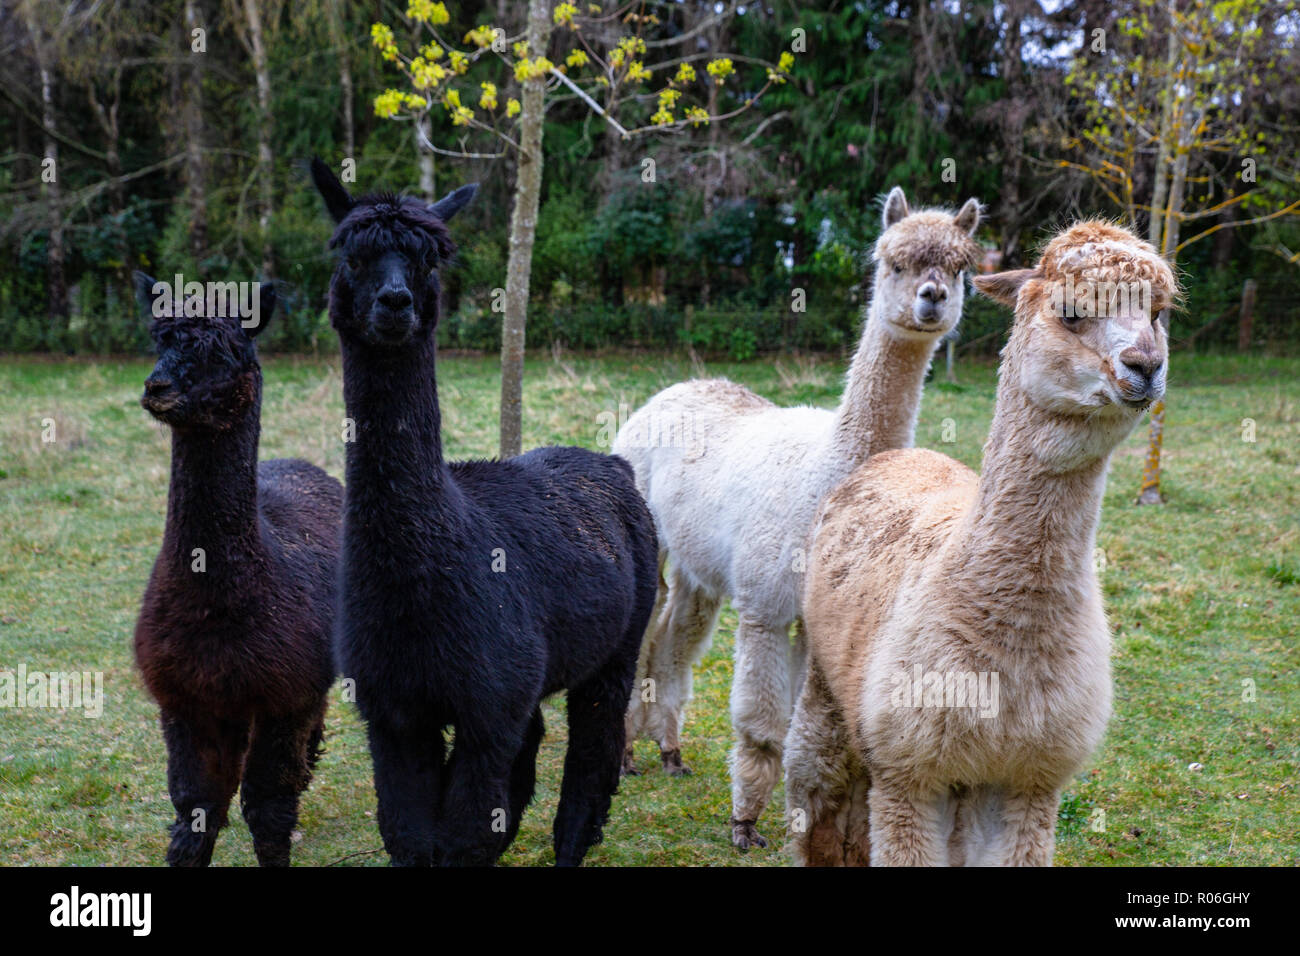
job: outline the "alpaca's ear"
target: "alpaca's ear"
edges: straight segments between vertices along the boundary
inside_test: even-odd
[[[314,157],[311,164],[311,172],[314,183],[324,199],[328,211],[336,223],[342,221],[354,205],[354,201],[346,189],[333,172],[319,157]]]
[[[976,275],[971,279],[977,291],[993,300],[1014,308],[1021,288],[1027,281],[1040,275],[1037,269],[1027,268],[1003,272],[990,275]]]
[[[463,186],[428,207],[431,212],[444,222],[448,221],[474,198],[478,189],[478,184],[474,183]]]
[[[890,192],[885,202],[882,217],[883,225],[887,229],[909,215],[910,211],[903,190],[896,185]]]
[[[261,282],[259,286],[259,306],[258,321],[256,325],[244,327],[246,332],[250,337],[256,337],[267,327],[274,312],[278,299],[275,287],[273,283]]]
[[[972,197],[961,208],[954,220],[957,227],[972,235],[976,232],[981,220],[981,205],[978,200]]]
[[[166,283],[157,283],[155,279],[138,270],[133,273],[134,286],[138,303],[150,319],[156,317],[155,302],[170,294]],[[154,288],[158,285],[165,286],[162,291],[155,293]]]

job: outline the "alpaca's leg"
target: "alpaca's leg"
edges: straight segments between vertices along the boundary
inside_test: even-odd
[[[978,854],[978,823],[973,793],[969,790],[964,790],[957,795],[953,829],[948,842],[949,865],[953,867],[962,867],[978,865],[972,861]]]
[[[516,837],[524,812],[534,795],[536,772],[536,759],[539,746],[545,732],[545,728],[541,710],[534,710],[522,745],[512,765],[509,788],[509,818],[503,847],[509,847]]]
[[[736,661],[731,697],[731,715],[736,738],[730,757],[733,803],[731,824],[733,844],[743,851],[753,846],[765,847],[768,843],[757,831],[756,824],[780,776],[784,737],[788,729],[790,712],[789,665],[790,649],[786,625],[776,627],[748,616],[742,611],[736,635],[735,655]]]
[[[649,735],[650,710],[656,705],[657,693],[653,692],[654,684],[647,681],[658,643],[662,640],[665,621],[664,613],[668,592],[668,586],[664,576],[666,553],[661,551],[659,555],[659,573],[657,590],[649,625],[640,646],[636,675],[625,720],[625,748],[621,771],[625,775],[638,775],[640,771],[635,767],[634,742],[643,735]]]
[[[1059,801],[1059,791],[1041,792],[1011,791],[1006,795],[1002,808],[1002,828],[994,845],[991,862],[995,865],[1008,866],[1051,866],[1053,861],[1055,830]]]
[[[246,759],[240,795],[244,818],[250,830],[259,864],[263,866],[289,866],[292,833],[298,819],[299,797],[309,784],[323,722],[324,701],[322,706],[303,715],[280,719],[260,718],[254,722],[251,745]]]
[[[248,745],[249,726],[215,721],[192,721],[164,711],[161,721],[168,757],[168,789],[176,811],[166,860],[171,866],[208,866],[220,829],[227,824],[229,804],[238,786],[242,761]]]
[[[865,867],[870,866],[870,805],[869,798],[871,786],[869,774],[857,759],[852,759],[849,772],[851,783],[841,816],[840,831],[845,835],[841,846],[842,866]]]
[[[666,603],[659,619],[661,625],[648,660],[645,676],[654,681],[655,700],[647,704],[646,727],[659,743],[664,770],[672,776],[690,774],[690,769],[682,764],[680,749],[680,735],[685,709],[692,695],[693,665],[708,646],[720,609],[721,599],[693,587],[684,574],[671,569]]]
[[[801,689],[804,685],[808,664],[808,647],[805,630],[805,626],[802,618],[797,618],[794,623],[792,640],[790,646],[789,671],[789,685],[792,695],[792,707],[798,700]]]
[[[845,822],[859,823],[859,837],[866,838],[865,820],[849,820],[855,780],[851,778],[849,769],[850,745],[842,719],[815,665],[809,668],[786,738],[784,754],[785,772],[786,815],[790,843],[796,864],[810,866],[846,865],[849,842]],[[866,865],[865,857],[853,861],[859,865]],[[864,791],[862,803],[864,811],[866,803]]]
[[[444,773],[445,743],[440,729],[434,728],[417,732],[408,727],[394,729],[373,720],[367,726],[378,806],[378,824],[385,848],[393,866],[428,866],[434,863],[435,843],[434,825],[440,781]]]
[[[955,804],[950,794],[915,794],[900,786],[874,778],[869,792],[870,858],[871,866],[947,866],[949,861],[948,843],[952,833]]]
[[[462,717],[455,727],[455,740],[446,771],[446,781],[436,824],[436,860],[440,866],[492,866],[507,847],[507,837],[516,832],[512,827],[512,784],[518,782],[522,792],[524,781],[514,777],[526,740],[535,728],[531,712],[518,716],[493,712]]]
[[[567,697],[569,735],[559,805],[554,823],[553,832],[557,866],[579,866],[590,847],[601,840],[612,798],[618,787],[620,755],[623,751],[624,724],[619,710],[626,696],[632,656],[630,642],[625,665],[621,659],[613,660],[587,682],[570,690]]]
[[[1005,825],[1003,819],[1003,796],[1001,788],[989,785],[977,785],[963,789],[958,799],[952,836],[949,842],[950,852],[950,865],[967,867],[988,866],[994,862]]]
[[[819,865],[809,858],[813,833],[834,803],[833,785],[826,767],[828,752],[836,748],[833,733],[827,725],[828,709],[819,694],[820,678],[810,670],[804,682],[804,689],[797,700],[784,746],[786,815],[788,842],[796,866]]]

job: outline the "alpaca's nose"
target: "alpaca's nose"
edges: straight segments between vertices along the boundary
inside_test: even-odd
[[[395,311],[407,308],[412,304],[412,297],[408,289],[395,289],[391,288],[383,291],[379,296],[379,301],[387,308]]]
[[[172,388],[172,384],[170,380],[166,378],[159,378],[151,377],[146,380],[145,387],[146,396],[156,396],[166,393]]]
[[[945,286],[932,282],[926,282],[920,289],[918,293],[919,297],[925,300],[936,304],[947,299],[947,290]]]
[[[1162,364],[1162,359],[1157,353],[1130,347],[1121,353],[1120,360],[1129,370],[1141,377],[1144,383],[1148,383]]]

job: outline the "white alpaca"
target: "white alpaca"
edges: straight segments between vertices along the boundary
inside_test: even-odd
[[[655,518],[669,578],[661,583],[656,611],[645,639],[627,722],[628,754],[625,769],[632,773],[631,745],[639,735],[657,740],[666,771],[682,774],[679,739],[684,707],[691,694],[692,666],[708,645],[722,598],[730,596],[739,615],[731,709],[736,740],[731,754],[733,843],[741,849],[766,845],[755,824],[779,777],[783,741],[802,664],[803,642],[797,633],[792,649],[788,628],[799,616],[805,540],[818,502],[847,474],[876,451],[911,446],[926,372],[938,341],[957,324],[963,304],[963,275],[981,251],[972,238],[980,220],[980,204],[971,198],[956,215],[940,210],[910,211],[901,189],[894,188],[885,203],[882,234],[873,250],[876,267],[872,299],[840,407],[834,411],[806,407],[782,408],[727,380],[697,380],[674,385],[655,396],[621,428],[612,450],[632,462],[639,486]]]
[[[1101,740],[1110,708],[1109,631],[1092,558],[1109,456],[1164,390],[1168,341],[1156,317],[1178,294],[1173,273],[1150,245],[1114,225],[1087,221],[1051,240],[1036,268],[974,279],[977,289],[1017,308],[1011,338],[1003,354],[995,411],[980,476],[942,454],[923,450],[888,451],[859,468],[824,500],[812,533],[803,605],[810,664],[786,744],[787,819],[797,862],[816,865],[1050,865],[1060,791]],[[1100,292],[1098,309],[1085,305],[1092,291]],[[1083,303],[1083,316],[1061,308]]]

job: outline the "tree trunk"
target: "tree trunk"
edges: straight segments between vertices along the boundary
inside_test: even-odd
[[[513,35],[513,28],[515,20],[516,4],[510,0],[497,0],[496,16],[493,22],[497,26],[503,29],[507,35]]]
[[[1165,402],[1161,400],[1155,403],[1151,408],[1148,451],[1144,467],[1142,485],[1137,503],[1144,505],[1164,504],[1164,497],[1160,488]],[[1188,162],[1188,151],[1180,142],[1169,187],[1168,204],[1164,221],[1161,252],[1172,266],[1176,260],[1176,249],[1180,233],[1181,215]]]
[[[1006,32],[1001,68],[1007,88],[1009,102],[1004,105],[1001,117],[1003,173],[1001,177],[1002,188],[999,202],[1001,225],[999,248],[1002,255],[1002,268],[1009,268],[1020,259],[1020,180],[1022,175],[1024,130],[1029,111],[1025,89],[1021,26],[1025,13],[1024,0],[1014,0],[1006,5]],[[952,343],[948,342],[950,381]]]
[[[1169,187],[1169,193],[1162,238],[1161,252],[1172,265],[1176,260],[1177,250],[1181,229],[1181,214],[1183,205],[1189,158],[1189,148],[1181,142],[1181,136]]]
[[[182,120],[186,138],[185,184],[186,200],[190,213],[190,250],[196,268],[201,268],[208,255],[208,235],[206,158],[203,148],[204,128],[202,91],[205,54],[191,53],[185,77]],[[186,39],[192,38],[194,29],[201,27],[199,5],[197,0],[186,0],[184,9]]]
[[[604,154],[598,186],[602,197],[602,205],[608,202],[615,193],[620,177],[624,170],[626,147],[621,134],[609,122],[602,122]],[[602,46],[613,48],[622,32],[622,24],[617,18],[596,25],[593,41]],[[618,92],[614,84],[606,85],[603,107],[612,118],[618,120]]]
[[[46,346],[54,349],[66,328],[69,309],[65,271],[65,254],[58,161],[58,142],[56,138],[55,79],[44,34],[32,5],[24,7],[38,72],[41,91],[43,138],[43,160],[39,173],[46,205],[48,235],[46,251],[46,279],[48,330]]]
[[[342,102],[344,158],[355,160],[355,127],[349,41],[342,6],[342,0],[330,0],[330,28],[332,39],[338,49],[340,98]]]
[[[132,272],[131,256],[123,223],[125,207],[125,192],[121,181],[122,169],[120,154],[120,120],[122,65],[117,65],[111,73],[111,95],[106,105],[98,100],[95,79],[92,73],[87,85],[88,101],[105,137],[105,167],[109,180],[110,209],[114,220],[113,231],[119,263],[117,269],[117,284],[127,309],[133,314],[135,309],[131,278]]]
[[[502,379],[500,425],[500,457],[505,458],[519,455],[522,447],[522,392],[525,333],[531,265],[543,170],[542,138],[544,115],[544,79],[524,80],[521,100],[520,151],[510,234],[505,303],[506,308],[502,332]],[[545,55],[551,28],[550,8],[547,0],[529,0],[527,40],[529,59]]]
[[[261,279],[266,280],[275,274],[270,229],[273,207],[273,162],[272,141],[273,123],[270,80],[267,51],[263,30],[261,0],[244,0],[244,10],[248,27],[247,37],[255,74],[258,104],[258,151],[257,176],[259,183],[259,227],[261,235]]]
[[[1253,342],[1254,311],[1257,291],[1257,281],[1251,277],[1244,282],[1242,290],[1239,319],[1238,340],[1238,351],[1249,351]]]
[[[1164,416],[1164,403],[1160,400],[1151,409],[1148,451],[1144,464],[1141,490],[1137,505],[1163,504],[1164,500],[1159,488],[1160,474],[1160,460],[1162,447]]]
[[[707,158],[701,170],[703,178],[701,182],[703,218],[706,222],[713,216],[718,204],[718,192],[725,187],[727,162],[722,154],[727,148],[721,139],[719,124],[711,122],[707,127]],[[706,257],[702,262],[702,279],[699,296],[701,306],[708,307],[712,302],[712,265]],[[723,48],[724,26],[720,22],[704,32],[708,48],[717,56]],[[719,115],[719,84],[706,81],[707,98],[706,109],[710,116]],[[713,12],[706,6],[702,11],[702,16],[707,17]]]
[[[1174,90],[1176,83],[1177,49],[1177,33],[1175,29],[1174,11],[1171,3],[1169,16],[1167,54],[1165,64],[1167,74],[1162,98],[1161,113],[1148,226],[1148,241],[1158,250],[1162,249],[1162,233],[1168,187],[1169,148],[1174,108]]]
[[[1215,270],[1223,270],[1230,267],[1235,244],[1236,229],[1230,225],[1215,232],[1211,256],[1211,268]],[[1231,223],[1239,218],[1238,211],[1240,206],[1232,206],[1224,210],[1221,218],[1224,223]],[[1227,198],[1233,198],[1237,193],[1230,181],[1227,187]]]
[[[1178,43],[1174,7],[1171,2],[1169,10],[1169,34],[1166,65],[1167,75],[1161,114],[1159,138],[1148,231],[1149,241],[1173,263],[1181,212],[1183,187],[1187,168],[1187,154],[1185,150],[1178,153],[1172,178],[1166,171],[1169,162],[1171,138],[1181,142],[1181,123],[1175,120],[1175,112],[1180,109],[1174,94],[1178,71]],[[1165,404],[1162,399],[1151,407],[1148,448],[1137,505],[1164,504],[1160,486]],[[1175,232],[1171,243],[1169,232],[1171,226]]]
[[[908,141],[906,160],[908,168],[917,168],[922,165],[921,150],[921,136],[917,135],[917,127],[924,125],[926,87],[929,71],[926,64],[930,35],[930,10],[931,0],[921,0],[916,4],[913,19],[912,40],[914,52],[912,67],[910,102],[907,112],[911,113],[913,126]]]
[[[431,133],[430,121],[427,111],[418,117],[415,126],[416,152],[419,159],[419,187],[421,195],[429,202],[434,202],[439,198],[435,195],[434,162],[434,153],[424,144],[430,141]]]
[[[69,309],[66,283],[64,237],[58,164],[58,145],[54,135],[56,119],[54,103],[54,81],[52,71],[44,66],[40,69],[43,109],[43,123],[45,130],[44,158],[51,173],[46,187],[49,233],[47,248],[47,299],[51,326],[50,346],[53,346],[66,327]]]

